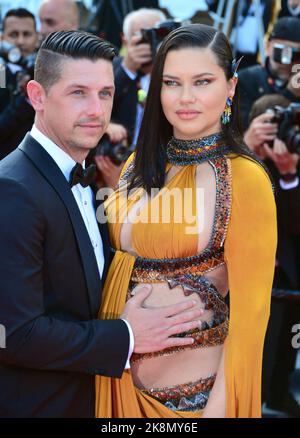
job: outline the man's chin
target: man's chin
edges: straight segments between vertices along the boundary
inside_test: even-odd
[[[71,141],[72,147],[76,147],[75,148],[88,151],[96,148],[99,143],[101,137],[99,137],[99,138],[91,140],[91,139],[86,140],[78,141],[78,139]]]

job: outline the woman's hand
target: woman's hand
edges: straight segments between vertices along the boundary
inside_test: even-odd
[[[94,159],[98,169],[100,172],[105,187],[109,187],[113,189],[116,189],[119,179],[124,163],[122,163],[119,165],[114,164],[109,157],[100,155],[96,155]]]

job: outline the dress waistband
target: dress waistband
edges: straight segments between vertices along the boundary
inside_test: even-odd
[[[214,384],[216,378],[216,374],[214,374],[205,378],[200,378],[199,380],[181,384],[159,388],[142,389],[142,392],[158,399],[163,402],[169,400],[178,400],[184,396],[189,397],[193,396],[199,392],[211,390]]]
[[[224,247],[214,249],[210,248],[205,249],[202,253],[187,257],[177,258],[164,258],[160,259],[136,257],[132,274],[132,281],[139,282],[158,282],[165,281],[166,277],[170,278],[185,275],[200,276],[224,264]],[[113,248],[111,248],[112,253],[117,251]]]

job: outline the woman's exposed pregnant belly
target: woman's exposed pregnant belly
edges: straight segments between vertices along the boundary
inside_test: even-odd
[[[131,369],[134,382],[137,387],[142,388],[149,388],[171,386],[181,383],[198,380],[199,378],[206,377],[217,372],[222,353],[223,345],[192,349],[176,352],[167,356],[158,356],[141,360],[131,364]],[[184,295],[183,290],[180,286],[170,289],[167,283],[151,283],[152,291],[150,295],[144,302],[144,306],[150,308],[155,308],[162,307],[189,300],[193,300],[198,303],[196,307],[204,309],[204,304],[197,293],[193,293],[188,296]],[[204,310],[204,314],[200,319],[207,322],[212,318],[212,310]]]

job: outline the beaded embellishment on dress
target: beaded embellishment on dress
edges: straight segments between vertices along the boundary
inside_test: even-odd
[[[204,409],[208,400],[210,392],[212,389],[216,378],[216,374],[191,382],[160,388],[143,389],[142,392],[154,398],[173,411],[183,411],[196,412]]]
[[[223,344],[228,334],[228,307],[225,301],[211,281],[205,275],[224,264],[224,243],[230,218],[231,202],[231,171],[230,160],[223,155],[212,159],[207,160],[214,170],[216,181],[216,196],[215,213],[210,241],[205,249],[199,254],[185,258],[159,259],[151,259],[140,257],[136,257],[131,277],[130,285],[127,295],[128,300],[131,296],[131,292],[137,283],[145,283],[166,282],[171,289],[181,285],[186,296],[196,292],[203,303],[205,310],[213,310],[213,316],[210,321],[202,323],[200,328],[176,336],[192,336],[195,343],[182,347],[169,348],[159,352],[142,354],[132,354],[131,362],[139,361],[146,358],[169,355],[181,350],[214,346]]]
[[[167,159],[171,164],[184,166],[194,164],[199,164],[210,159],[215,159],[223,156],[231,152],[231,148],[225,145],[220,132],[212,135],[198,139],[192,140],[181,140],[174,137],[171,138],[167,145]]]

